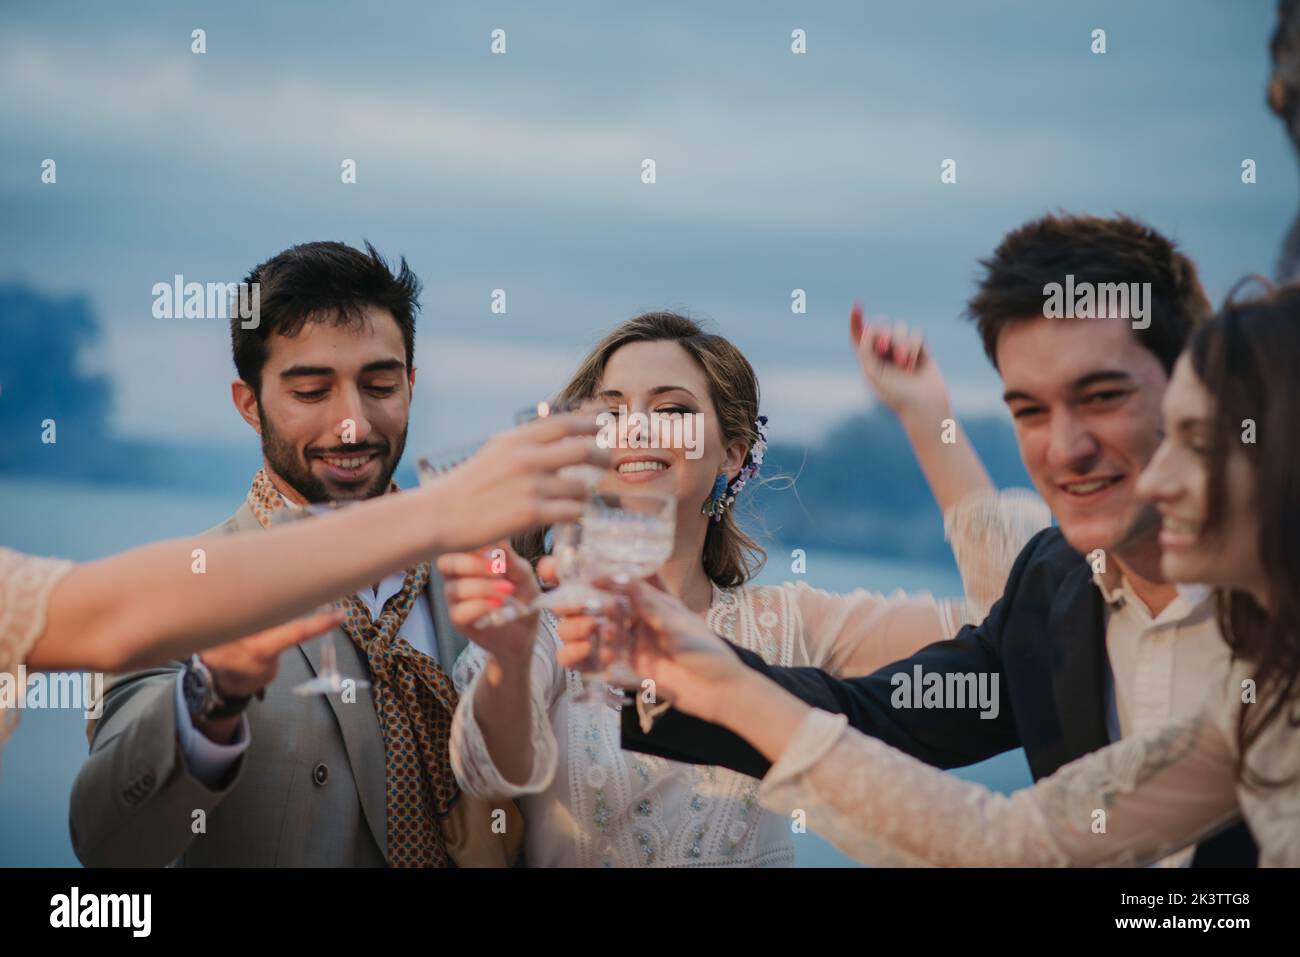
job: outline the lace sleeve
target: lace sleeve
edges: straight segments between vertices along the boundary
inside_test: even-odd
[[[925,592],[908,595],[900,590],[888,596],[859,589],[845,594],[831,594],[801,583],[791,586],[793,602],[802,618],[807,661],[797,661],[846,677],[866,674],[909,656],[930,643],[953,637],[964,625],[982,622],[994,602],[1002,595],[1013,563],[1031,537],[1050,523],[1050,513],[1038,497],[1024,490],[982,491],[966,496],[945,514],[945,532],[951,543],[965,589],[965,597],[937,600]]]
[[[549,616],[542,615],[534,645],[530,676],[530,713],[529,732],[533,753],[532,769],[527,781],[517,785],[507,781],[495,765],[481,730],[474,717],[474,697],[488,654],[481,646],[470,643],[457,659],[452,676],[460,698],[452,724],[449,745],[451,767],[462,789],[473,796],[482,798],[513,797],[541,792],[550,786],[558,767],[558,745],[550,720],[550,708],[562,687],[559,668],[555,658],[558,642]]]
[[[966,624],[977,624],[983,621],[994,603],[1002,596],[1010,570],[1016,558],[1034,535],[1051,524],[1051,514],[1044,502],[1027,489],[992,490],[977,492],[966,496],[944,514],[945,535],[950,543],[962,580],[965,600],[949,600],[944,603],[950,626],[949,637]]]
[[[0,672],[14,672],[46,629],[48,598],[54,587],[75,564],[66,560],[28,556],[0,546]]]
[[[1031,788],[1005,796],[929,767],[847,727],[844,717],[813,710],[760,788],[760,802],[771,810],[787,814],[805,813],[807,825],[865,864],[890,866],[1053,866],[1134,865],[1152,862],[1225,826],[1238,817],[1232,751],[1221,729],[1206,712],[1143,736],[1126,739],[1069,764]]]
[[[940,603],[926,593],[909,595],[899,590],[889,596],[860,589],[841,594],[829,593],[801,582],[785,586],[801,620],[806,651],[800,654],[797,649],[793,664],[817,667],[839,677],[850,677],[869,674],[886,665],[907,657],[925,645],[950,637]]]

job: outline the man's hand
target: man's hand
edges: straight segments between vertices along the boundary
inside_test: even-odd
[[[211,672],[217,693],[224,698],[249,696],[255,694],[275,679],[280,653],[290,647],[323,634],[339,626],[347,616],[340,608],[332,610],[304,617],[204,651],[198,656]],[[213,742],[228,743],[233,737],[239,725],[240,715],[212,720],[195,720],[195,727]]]

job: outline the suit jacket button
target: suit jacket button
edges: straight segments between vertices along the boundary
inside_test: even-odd
[[[313,770],[313,779],[316,784],[322,786],[327,782],[329,773],[327,765],[323,763],[318,763]]]

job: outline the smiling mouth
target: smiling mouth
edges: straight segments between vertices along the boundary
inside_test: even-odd
[[[639,460],[637,461],[627,461],[618,465],[617,470],[620,475],[650,472],[659,472],[666,471],[669,467],[666,463],[656,460]]]
[[[344,481],[356,480],[366,474],[372,462],[377,461],[381,453],[377,450],[369,450],[364,452],[344,455],[340,454],[318,454],[314,457],[326,465],[327,471],[335,478]]]
[[[1167,516],[1162,516],[1162,530],[1176,535],[1194,537],[1198,536],[1200,532],[1200,524]]]
[[[1123,481],[1124,475],[1073,482],[1063,483],[1058,486],[1064,491],[1071,495],[1082,496],[1090,495]]]
[[[618,463],[614,468],[619,480],[628,483],[641,483],[655,481],[671,467],[671,463],[659,459],[645,458],[628,459]]]

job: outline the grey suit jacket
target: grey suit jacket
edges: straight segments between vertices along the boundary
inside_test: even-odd
[[[297,696],[291,689],[317,674],[321,642],[333,638],[342,675],[369,681],[364,655],[339,631],[285,651],[263,701],[253,700],[247,710],[252,741],[218,788],[210,789],[191,774],[177,738],[175,683],[183,662],[111,678],[107,683],[102,717],[93,724],[90,755],[74,783],[70,811],[71,842],[78,857],[86,866],[380,866],[386,862],[386,813],[385,750],[370,688],[358,688],[353,704],[334,696]],[[449,622],[440,575],[432,571],[428,591],[442,664],[448,671],[467,642]],[[257,532],[262,529],[246,504],[212,533]],[[290,520],[295,513],[281,509],[276,519]]]

